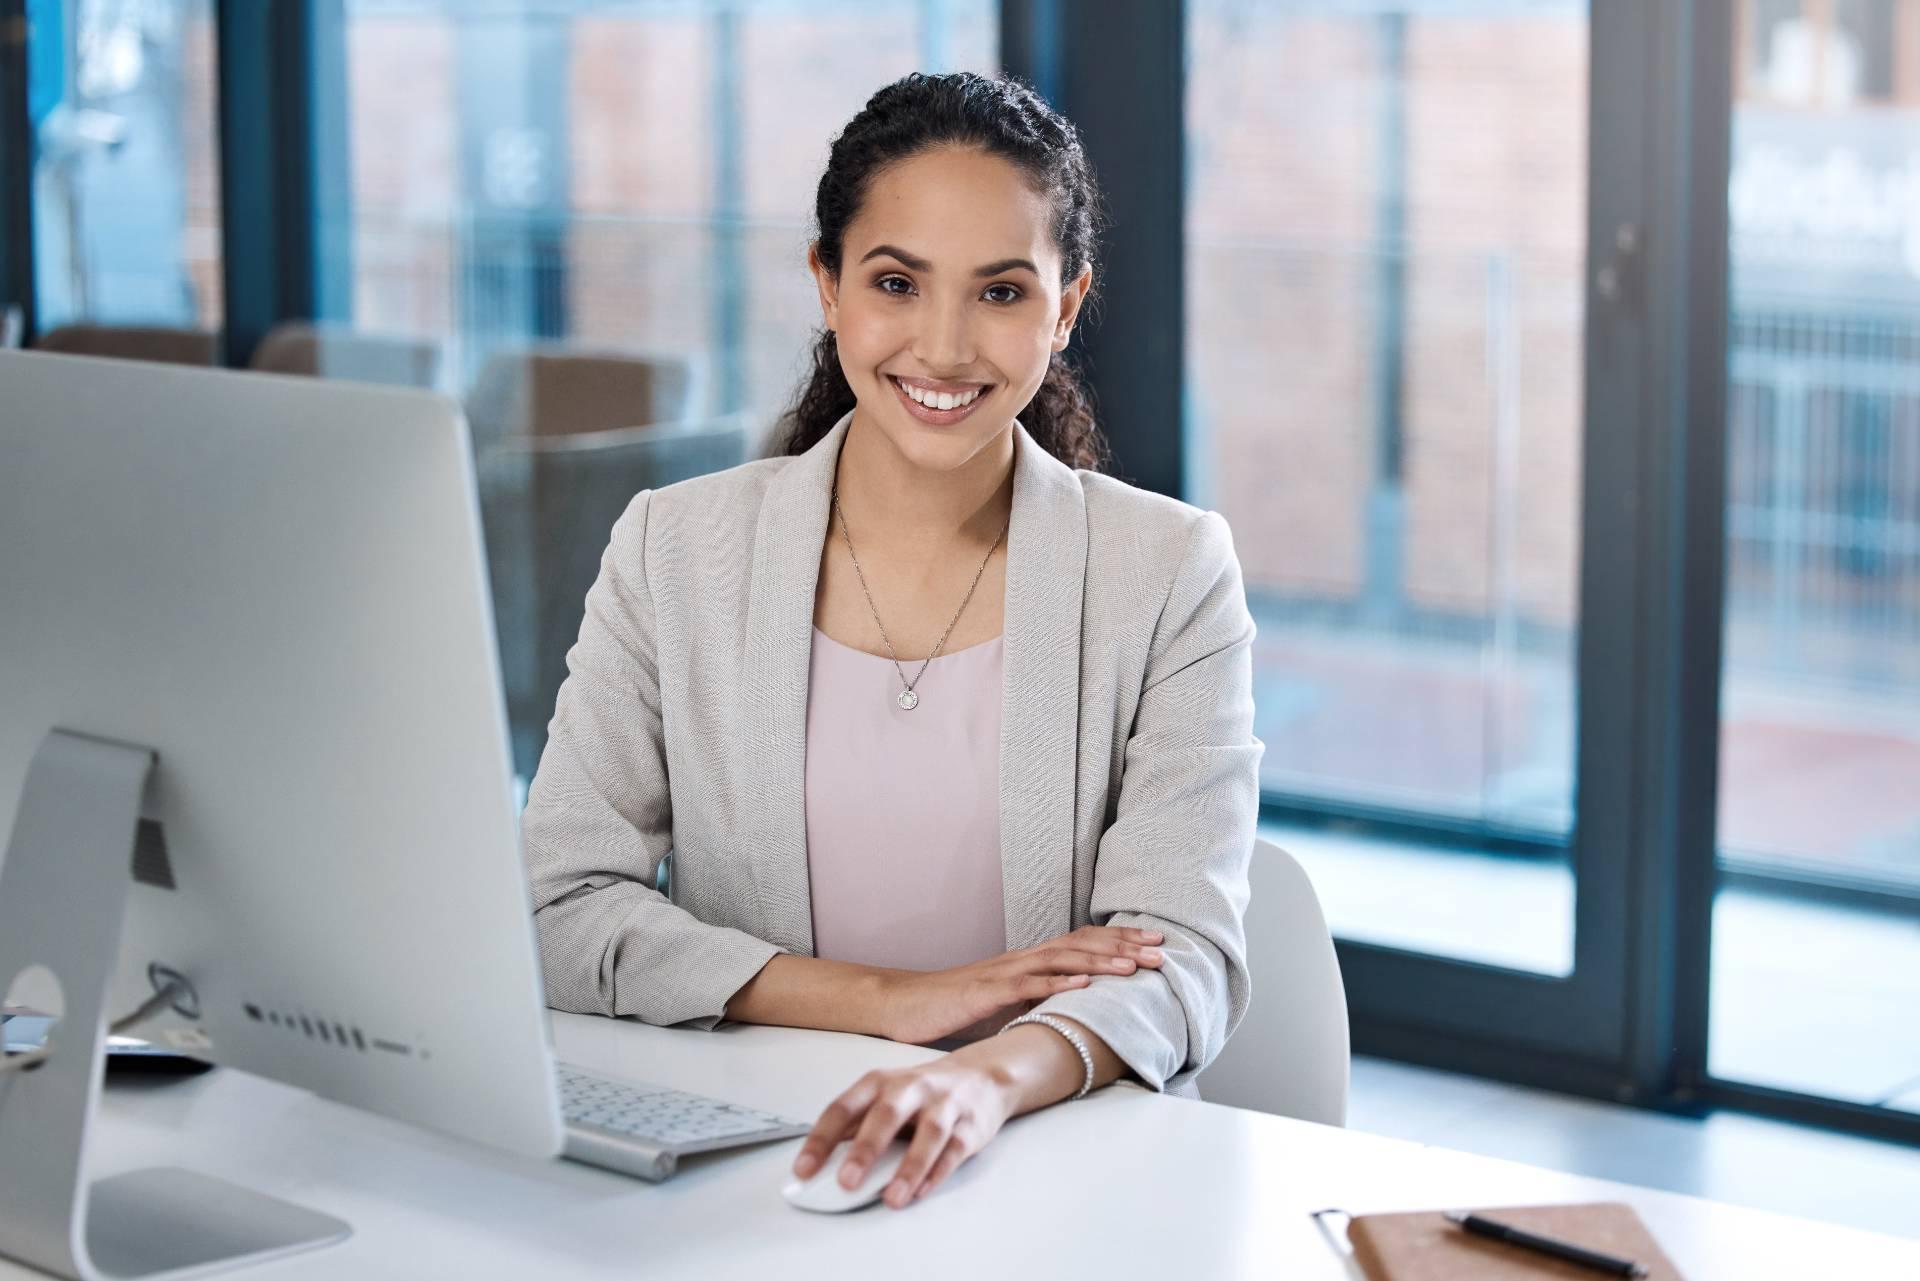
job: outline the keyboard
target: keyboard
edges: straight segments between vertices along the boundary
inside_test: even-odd
[[[664,1087],[610,1079],[563,1063],[556,1064],[563,1116],[568,1127],[564,1155],[573,1160],[652,1181],[664,1180],[675,1171],[679,1156],[805,1135],[813,1126],[747,1107]]]

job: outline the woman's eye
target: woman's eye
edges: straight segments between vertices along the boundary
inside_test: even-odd
[[[884,292],[899,295],[904,295],[912,292],[912,284],[903,277],[895,275],[881,277],[875,285]]]
[[[1019,300],[1021,293],[1018,288],[1009,284],[996,284],[988,287],[984,295],[989,301],[997,303],[1011,303]]]

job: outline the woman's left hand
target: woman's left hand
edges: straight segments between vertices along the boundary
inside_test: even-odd
[[[852,1138],[837,1175],[844,1187],[856,1186],[894,1137],[911,1137],[908,1151],[882,1196],[887,1205],[899,1210],[930,1193],[958,1167],[992,1140],[1015,1110],[1012,1081],[971,1052],[978,1047],[969,1048],[911,1068],[869,1071],[827,1106],[805,1141],[793,1168],[795,1176],[806,1179],[830,1156],[841,1139]]]

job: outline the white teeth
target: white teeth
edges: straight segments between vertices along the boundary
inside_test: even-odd
[[[930,391],[901,381],[899,386],[915,401],[935,410],[949,410],[970,404],[982,393],[983,388],[975,388],[965,393],[954,393]]]

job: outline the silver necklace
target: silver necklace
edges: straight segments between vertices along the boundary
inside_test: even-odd
[[[912,681],[908,681],[882,623],[854,551],[847,522],[839,507],[837,485],[832,490],[833,510],[839,517],[843,538],[871,612],[905,688],[896,698],[897,705],[905,710],[913,710],[919,702],[915,687],[933,659],[938,655],[960,614],[969,600],[992,555],[1010,528],[1010,518],[981,563],[967,592],[932,651]]]

